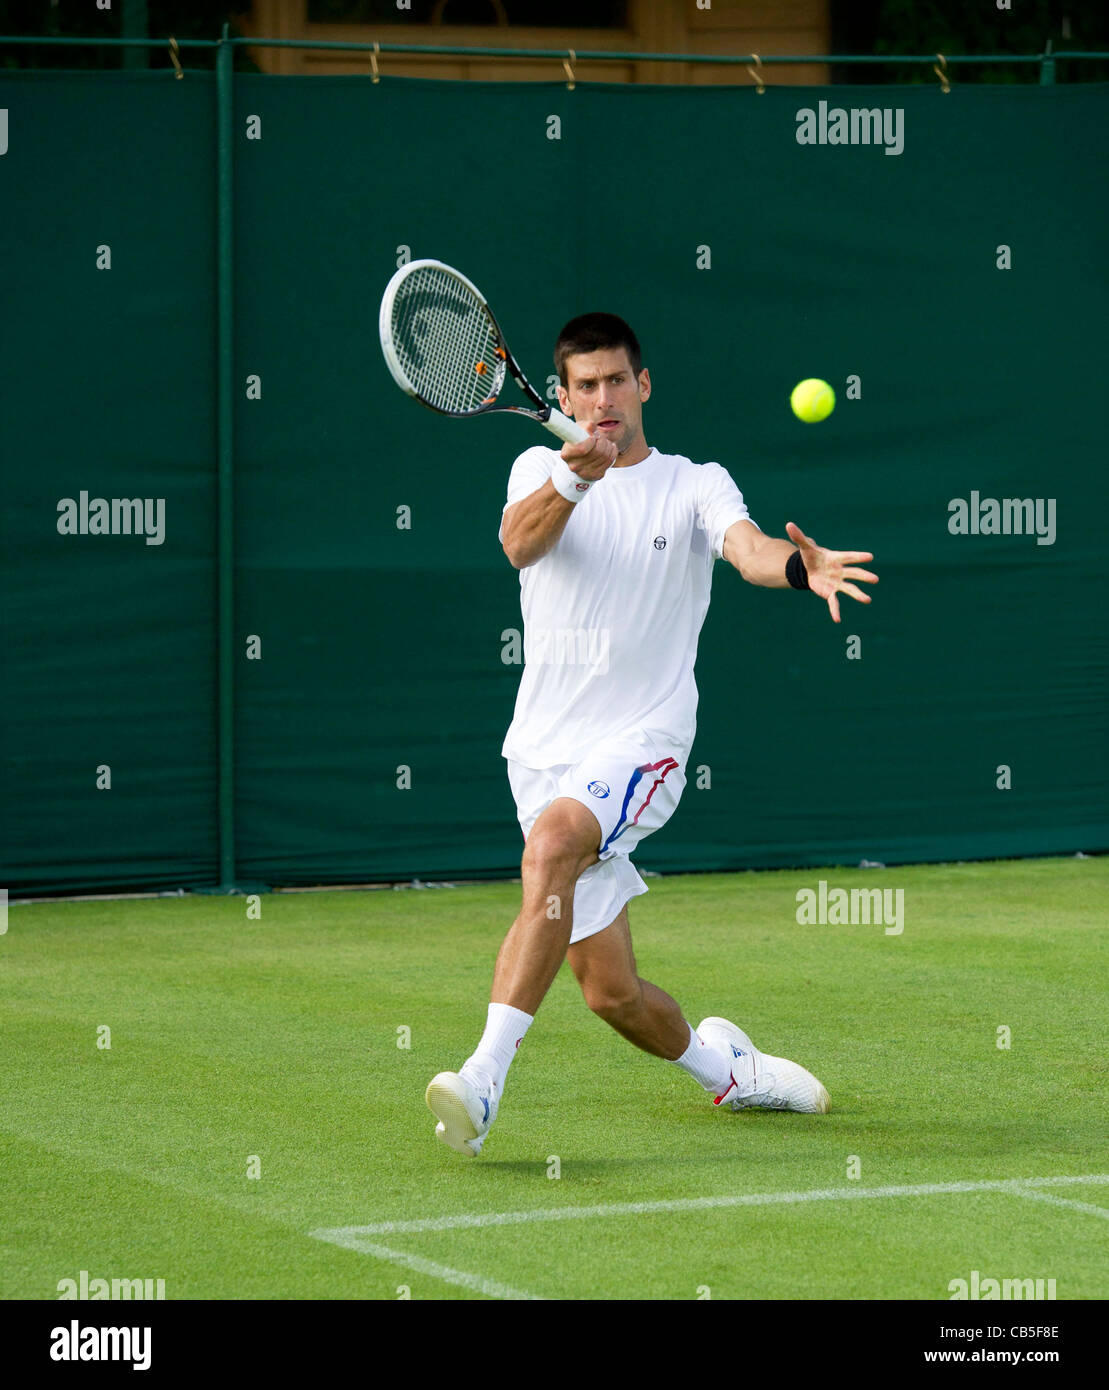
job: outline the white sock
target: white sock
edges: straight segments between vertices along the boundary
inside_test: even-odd
[[[688,1072],[704,1089],[717,1095],[723,1094],[732,1084],[731,1063],[730,1058],[713,1048],[706,1046],[690,1024],[690,1046],[684,1054],[673,1062]]]
[[[486,1028],[476,1050],[461,1068],[460,1073],[469,1080],[484,1079],[491,1081],[497,1095],[501,1095],[509,1067],[524,1036],[533,1021],[533,1017],[506,1004],[491,1003],[488,1008]]]

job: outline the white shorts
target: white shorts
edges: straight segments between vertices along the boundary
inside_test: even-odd
[[[631,898],[649,891],[628,857],[643,838],[666,824],[679,802],[686,778],[678,758],[642,735],[633,735],[592,749],[578,763],[535,770],[509,760],[508,775],[525,841],[538,816],[557,798],[569,797],[586,806],[595,816],[601,828],[600,861],[584,871],[575,885],[571,945],[608,927]]]

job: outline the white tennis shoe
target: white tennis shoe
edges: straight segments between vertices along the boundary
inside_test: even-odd
[[[425,1093],[426,1103],[439,1122],[435,1131],[437,1137],[450,1148],[462,1154],[475,1157],[479,1155],[486,1135],[496,1117],[499,1100],[491,1083],[480,1078],[471,1081],[459,1073],[443,1072],[433,1078]]]
[[[722,1052],[731,1059],[733,1084],[723,1095],[714,1099],[714,1104],[736,1110],[747,1108],[766,1108],[808,1113],[828,1113],[831,1101],[826,1090],[816,1077],[795,1062],[761,1053],[742,1029],[722,1018],[711,1017],[703,1020],[696,1030],[706,1045]]]

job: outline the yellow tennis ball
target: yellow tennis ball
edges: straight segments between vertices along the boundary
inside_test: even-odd
[[[824,420],[833,410],[835,403],[835,394],[830,385],[821,379],[805,379],[796,385],[791,394],[790,401],[793,412],[801,420],[808,423],[814,423]]]

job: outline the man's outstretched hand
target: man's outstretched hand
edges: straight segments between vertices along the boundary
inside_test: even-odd
[[[833,620],[838,623],[841,619],[837,594],[844,593],[863,603],[871,603],[871,596],[861,591],[851,580],[858,580],[869,583],[878,583],[878,576],[867,570],[853,567],[861,563],[873,561],[873,554],[865,552],[844,552],[825,549],[808,537],[791,521],[785,527],[790,540],[799,547],[811,591],[826,600]]]

